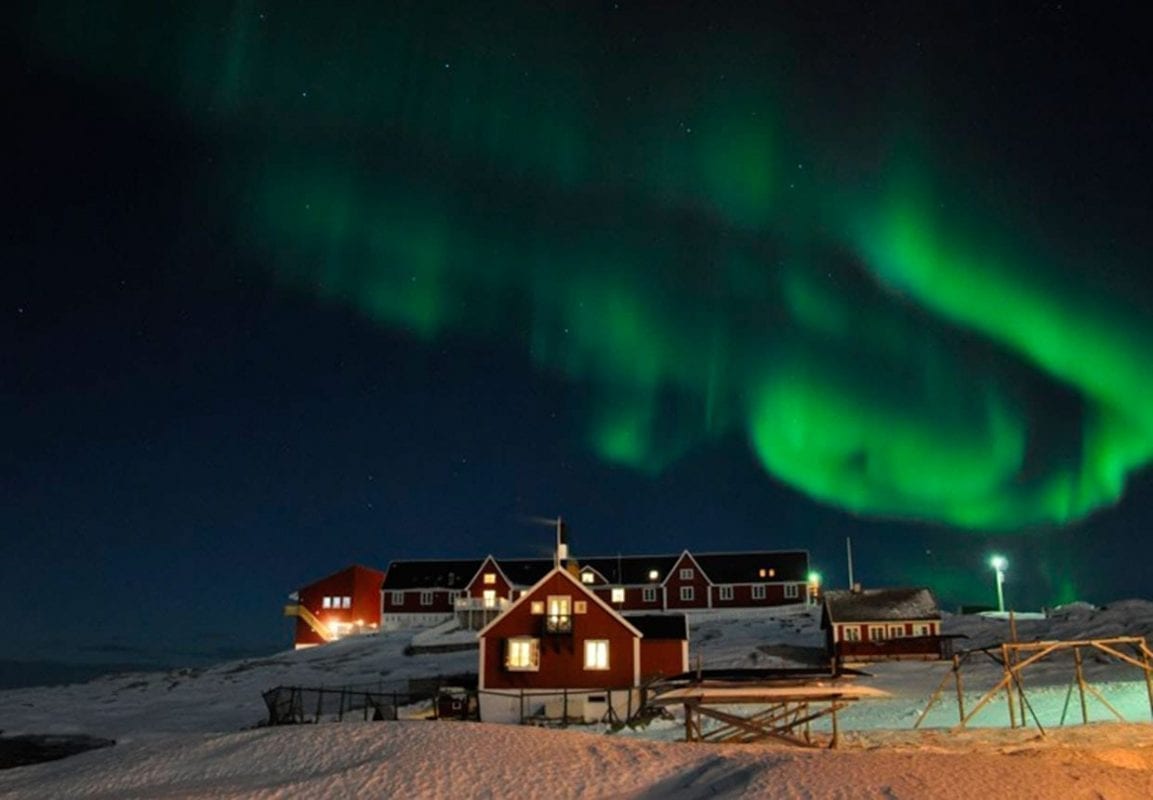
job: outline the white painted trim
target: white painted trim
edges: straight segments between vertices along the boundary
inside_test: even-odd
[[[485,675],[487,667],[486,656],[486,640],[482,637],[478,638],[479,644],[479,658],[478,691],[482,691],[486,688]]]
[[[633,639],[633,658],[634,662],[633,679],[633,687],[640,687],[641,679],[641,637],[639,636]]]
[[[678,556],[676,561],[666,577],[661,583],[662,586],[666,585],[672,578],[674,574],[678,574],[678,570],[682,568],[681,564],[686,556],[691,560],[695,568],[705,579],[709,586],[715,585],[706,572],[702,569],[692,554],[686,549]]]
[[[560,574],[582,593],[611,615],[619,624],[636,637],[642,637],[641,632],[633,626],[615,609],[606,603],[589,588],[580,582],[579,578],[572,575],[563,565],[552,569],[535,584],[479,631],[477,635],[483,639],[489,630],[515,609],[530,598],[549,580],[556,574]]]

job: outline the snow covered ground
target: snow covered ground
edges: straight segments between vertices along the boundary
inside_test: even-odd
[[[1080,712],[1070,659],[1043,664],[1027,672],[1029,702],[1045,729],[1009,730],[1003,694],[960,735],[946,732],[958,719],[952,684],[926,722],[927,730],[911,731],[912,724],[947,671],[946,664],[914,662],[876,665],[860,683],[890,692],[889,699],[862,701],[841,716],[842,747],[817,751],[765,745],[702,745],[673,741],[684,732],[677,721],[658,722],[647,729],[605,735],[602,729],[557,731],[473,723],[393,722],[325,724],[277,728],[255,728],[266,716],[260,692],[282,683],[309,686],[375,685],[404,691],[407,678],[474,671],[475,652],[404,655],[413,635],[396,632],[198,670],[109,676],[81,685],[0,692],[0,727],[6,735],[80,733],[117,739],[117,746],[53,762],[0,771],[0,797],[588,797],[592,798],[801,797],[969,797],[994,792],[1018,797],[1153,798],[1153,728],[1146,686],[1138,670],[1103,657],[1086,657],[1086,676],[1130,723],[1105,723],[1114,716],[1094,698],[1088,703],[1094,725],[1072,726]],[[784,666],[815,657],[822,642],[815,609],[793,608],[774,614],[746,611],[692,621],[692,661],[705,667]],[[1099,610],[1084,606],[1067,607],[1046,619],[1018,620],[1021,641],[1153,634],[1153,603],[1127,600]],[[958,647],[993,645],[1008,638],[1008,622],[997,618],[950,617],[945,632],[965,635]],[[986,658],[964,671],[967,707],[999,679],[1001,669]]]

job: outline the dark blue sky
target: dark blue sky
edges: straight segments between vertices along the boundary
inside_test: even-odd
[[[6,610],[6,658],[182,664],[270,651],[290,643],[280,606],[293,588],[353,562],[380,567],[397,558],[544,554],[551,537],[525,517],[565,515],[576,554],[806,548],[829,584],[845,584],[845,537],[853,537],[857,577],[868,584],[929,583],[949,606],[994,601],[990,552],[1009,555],[1008,599],[1030,607],[1072,597],[1098,602],[1147,594],[1149,470],[1135,470],[1122,501],[1069,526],[1039,525],[994,534],[851,514],[809,498],[765,472],[739,428],[694,445],[661,472],[640,471],[599,458],[586,440],[586,421],[596,410],[597,386],[543,366],[505,337],[449,329],[431,338],[382,321],[353,304],[277,281],[274,249],[253,246],[259,214],[217,164],[261,164],[264,142],[239,124],[199,123],[173,80],[154,80],[148,37],[193,38],[195,27],[153,15],[127,28],[102,30],[107,53],[91,57],[83,30],[75,35],[75,57],[44,35],[43,18],[22,16],[8,72],[16,78],[5,179],[4,293],[0,316],[0,600]],[[888,77],[920,69],[919,91],[941,87],[940,116],[973,161],[996,151],[1007,169],[1033,180],[1048,167],[1053,175],[1027,195],[1126,253],[1149,240],[1150,72],[1125,18],[1027,3],[1010,13],[991,6],[949,15],[882,13],[880,19],[829,14],[825,41],[816,20],[785,5],[747,21],[791,43],[799,82],[840,75],[838,101],[864,104],[869,92],[836,56],[835,42],[875,37],[861,63]],[[654,9],[622,3],[630,23],[607,35],[603,56],[634,30],[677,28]],[[1119,273],[1090,269],[1087,280],[1148,292],[1147,264],[1123,259]],[[655,36],[636,56],[658,73],[679,42]],[[681,37],[707,43],[714,32],[694,28],[708,12],[684,11]],[[358,133],[335,122],[307,136],[337,142]],[[1072,401],[1055,392],[1039,416],[1063,415]],[[1035,112],[1067,105],[1090,110],[1074,120]],[[996,136],[1009,134],[1037,148],[999,151]],[[978,65],[966,81],[952,73],[965,52]],[[740,25],[740,12],[720,13],[721,28]],[[1017,94],[1031,96],[1034,108],[1011,108]],[[304,122],[285,116],[286,137]],[[265,13],[241,2],[237,15]]]

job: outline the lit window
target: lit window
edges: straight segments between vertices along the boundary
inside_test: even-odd
[[[654,569],[649,571],[648,576],[650,580],[657,580],[659,577],[659,571]]]
[[[786,584],[784,587],[784,597],[794,599],[799,596],[798,586],[795,584]]]
[[[752,599],[757,600],[763,600],[766,596],[766,587],[762,584],[752,585],[751,594]]]
[[[550,633],[568,633],[572,631],[571,600],[570,596],[549,596],[547,600],[546,631]]]
[[[434,592],[430,591],[422,591],[420,595],[420,602],[422,606],[429,606],[433,605],[434,597]]]
[[[657,598],[657,591],[655,587],[645,587],[643,590],[643,602],[656,602]]]
[[[590,572],[582,572],[580,578],[582,583],[587,584],[593,584],[595,581],[595,576]]]
[[[719,589],[719,599],[723,601],[729,601],[733,600],[734,594],[733,586],[721,586]]]
[[[680,599],[683,601],[694,601],[694,588],[690,586],[680,588]]]
[[[497,604],[496,591],[491,589],[487,589],[483,591],[483,604],[484,608],[489,609],[495,608]]]
[[[575,601],[573,605],[573,613],[577,615],[582,615],[587,613],[587,601]]]
[[[393,591],[391,594],[391,602],[393,606],[403,606],[405,601],[405,593],[402,591]]]
[[[351,609],[351,596],[344,596],[342,599],[342,608],[347,609]]]
[[[608,640],[586,640],[584,644],[584,668],[587,670],[607,670],[609,667],[609,644]]]
[[[545,605],[543,601],[531,601],[530,608],[531,614],[536,615],[543,615],[545,611]]]
[[[844,626],[843,631],[843,640],[850,642],[860,642],[860,628],[857,626]]]
[[[775,577],[775,569],[773,568],[769,568],[768,573],[768,577]]]
[[[683,568],[679,570],[679,578],[682,580],[693,580],[693,572],[692,568]]]
[[[527,637],[517,637],[506,640],[506,649],[505,668],[511,671],[539,671],[539,639]]]
[[[332,596],[324,596],[322,602],[322,608],[328,609],[332,608]]]
[[[762,578],[768,577],[767,576],[767,570],[763,568],[761,568],[758,572],[758,576]]]
[[[885,626],[868,626],[869,640],[874,641],[885,640]]]
[[[483,576],[483,583],[487,585],[492,585],[496,583],[496,577],[495,573],[485,573]]]
[[[611,601],[614,603],[621,603],[625,602],[625,589],[622,587],[616,587],[612,589],[611,596]]]
[[[931,625],[920,623],[914,625],[914,636],[928,636],[932,635],[931,630]]]
[[[889,638],[902,638],[905,634],[905,629],[903,625],[890,625],[888,631]]]

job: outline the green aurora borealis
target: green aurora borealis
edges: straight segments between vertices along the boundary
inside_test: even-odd
[[[744,437],[769,474],[810,497],[854,513],[930,521],[971,529],[1015,530],[1076,520],[1120,499],[1129,476],[1153,456],[1152,325],[1136,299],[1068,255],[1067,241],[1088,237],[1021,200],[1028,192],[985,178],[1000,166],[954,150],[948,135],[932,124],[931,102],[913,78],[901,92],[872,88],[857,106],[805,73],[787,44],[733,29],[705,39],[686,35],[651,45],[646,57],[603,44],[604,9],[532,5],[501,17],[434,4],[358,4],[327,15],[301,4],[274,6],[198,4],[178,25],[146,4],[43,4],[34,21],[44,49],[97,79],[141,85],[200,131],[213,155],[193,192],[214,197],[231,230],[276,281],[341,304],[425,341],[467,335],[526,354],[536,366],[589,390],[588,445],[604,460],[651,473],[726,437]]]

